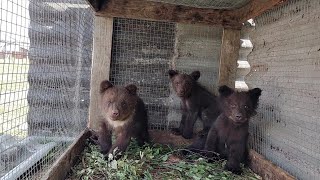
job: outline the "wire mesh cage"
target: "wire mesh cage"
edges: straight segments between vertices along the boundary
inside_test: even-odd
[[[0,26],[1,41],[0,64],[1,97],[0,104],[1,109],[0,124],[0,175],[1,179],[29,178],[34,179],[42,176],[40,172],[45,171],[85,127],[88,114],[90,82],[91,59],[93,20],[93,14],[86,2],[78,0],[61,1],[45,0],[11,0],[0,2]]]
[[[0,2],[0,79],[1,83],[0,110],[0,179],[38,179],[69,146],[86,126],[90,101],[93,42],[95,16],[86,0],[9,0]],[[320,152],[319,77],[319,65],[320,53],[319,40],[320,34],[319,13],[320,3],[316,0],[290,0],[285,5],[280,6],[257,17],[254,21],[257,26],[242,30],[239,55],[236,87],[243,89],[258,87],[263,90],[257,115],[252,120],[250,126],[251,140],[250,147],[299,179],[320,179]],[[200,25],[114,17],[113,19],[110,70],[110,81],[117,85],[125,85],[131,83],[137,85],[139,95],[146,103],[150,122],[149,129],[164,130],[178,126],[181,118],[180,101],[173,91],[167,73],[168,69],[176,69],[180,72],[190,73],[195,70],[200,70],[201,74],[199,81],[212,92],[216,93],[220,72],[224,28],[220,26]],[[230,9],[240,8],[251,2],[250,0],[233,1],[214,0],[210,1],[168,0],[146,0],[151,1],[199,8]]]
[[[175,94],[170,86],[169,77],[167,73],[170,68],[174,68],[184,73],[190,73],[195,70],[201,70],[201,77],[199,81],[212,91],[216,90],[219,64],[219,55],[221,40],[222,28],[216,28],[207,26],[191,25],[177,25],[174,23],[118,18],[114,19],[111,68],[110,80],[115,84],[122,85],[132,83],[138,86],[139,90],[139,94],[147,105],[149,116],[151,129],[157,129],[168,130],[170,127],[177,126],[180,121],[180,100]]]
[[[320,175],[320,140],[319,136],[320,128],[320,120],[319,111],[320,107],[319,98],[319,63],[320,53],[319,39],[320,35],[319,12],[320,5],[319,1],[293,0],[284,5],[277,8],[258,17],[255,20],[256,25],[255,30],[250,33],[250,38],[253,44],[254,49],[248,57],[249,64],[251,65],[251,71],[246,77],[246,81],[249,87],[261,87],[263,90],[258,111],[258,115],[252,120],[251,127],[252,140],[251,147],[261,154],[265,156],[273,162],[286,170],[299,179],[319,179]]]

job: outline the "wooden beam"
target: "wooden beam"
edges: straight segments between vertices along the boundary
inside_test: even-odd
[[[240,28],[242,24],[237,22],[237,17],[231,16],[233,15],[224,13],[230,10],[219,10],[204,8],[197,8],[179,5],[177,5],[159,2],[155,2],[144,0],[108,0],[102,4],[104,4],[102,9],[96,13],[97,16],[116,17],[138,19],[153,20],[175,22],[196,24],[194,23],[203,24],[214,25],[218,24],[227,27],[235,27]]]
[[[92,70],[91,72],[90,97],[89,118],[88,127],[92,129],[96,129],[97,123],[98,122],[100,113],[99,108],[100,92],[99,94],[100,84],[103,80],[109,79],[110,68],[111,58],[112,38],[113,28],[113,19],[104,17],[95,17],[94,25],[95,25],[94,31],[93,46]]]
[[[262,155],[258,154],[256,151],[252,150],[251,149],[249,155],[250,163],[250,167],[255,173],[259,174],[262,178],[262,179],[269,180],[275,180],[273,179],[280,180],[294,180],[295,178],[279,167],[275,165],[269,161],[265,159]]]
[[[252,1],[243,7],[235,10],[231,12],[230,16],[236,17],[240,17],[239,18],[236,22],[243,23],[252,18],[254,18],[260,15],[270,9],[281,4],[282,4],[288,0],[252,0]]]
[[[174,147],[184,146],[192,144],[193,141],[195,141],[197,136],[195,132],[193,139],[186,139],[181,136],[179,136],[175,135],[170,132],[161,130],[149,130],[150,138],[153,143],[156,143],[168,145]]]
[[[240,42],[240,30],[232,29],[224,29],[223,32],[221,49],[220,56],[220,60],[219,77],[218,84],[219,86],[223,85],[227,85],[230,87],[234,88],[235,86],[237,64],[237,61],[239,56]]]
[[[75,164],[76,160],[78,159],[80,155],[83,151],[85,147],[85,143],[87,138],[89,138],[91,134],[89,130],[85,129],[79,136],[66,150],[55,162],[42,179],[51,180],[65,179],[68,173]]]
[[[240,8],[231,10],[204,8],[199,8],[165,3],[161,2],[155,2],[144,0],[87,0],[95,10],[97,16],[116,17],[138,19],[153,20],[175,22],[182,23],[201,24],[214,25],[218,24],[226,27],[238,29],[241,28],[243,22],[247,20],[258,16],[271,8],[287,1],[288,0],[252,0],[246,5]]]

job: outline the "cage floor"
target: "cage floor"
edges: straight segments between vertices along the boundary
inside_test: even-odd
[[[242,175],[236,175],[222,169],[227,161],[223,160],[208,163],[207,159],[197,154],[191,154],[187,156],[181,156],[179,152],[181,146],[175,146],[175,148],[169,145],[160,144],[156,143],[151,145],[145,145],[143,148],[138,146],[135,141],[132,141],[128,149],[120,159],[116,160],[111,156],[105,158],[99,151],[98,147],[86,141],[86,146],[77,163],[71,170],[67,178],[68,180],[83,179],[236,179],[240,180],[249,179],[261,179],[261,177],[251,171],[250,169],[242,167],[243,171]]]

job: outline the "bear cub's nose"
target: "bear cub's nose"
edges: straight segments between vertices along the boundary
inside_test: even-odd
[[[237,114],[236,117],[237,120],[241,120],[242,116],[241,114]]]
[[[119,111],[113,111],[113,114],[112,112],[113,116],[118,117],[119,115]]]

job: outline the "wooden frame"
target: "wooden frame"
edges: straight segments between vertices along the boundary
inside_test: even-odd
[[[233,88],[235,87],[236,75],[237,65],[237,61],[239,56],[240,42],[240,30],[232,29],[228,29],[224,28],[222,38],[221,50],[220,55],[220,60],[219,75],[218,84],[219,86],[224,85],[228,85],[228,86]]]
[[[81,153],[85,147],[85,142],[88,137],[92,134],[86,128],[77,139],[65,152],[54,164],[49,170],[46,175],[44,179],[50,180],[59,179],[65,179],[67,175],[75,164],[78,157],[80,157]],[[295,178],[282,169],[278,167],[253,150],[250,150],[249,156],[251,161],[249,166],[253,171],[259,175],[264,179],[269,180],[277,179],[278,180],[294,180]],[[151,130],[150,132],[151,138],[155,143],[159,143],[173,145],[185,145],[189,144],[193,141],[185,139],[180,136],[176,136],[170,133],[164,133],[161,131]]]
[[[242,23],[261,14],[269,9],[286,1],[287,0],[253,0],[242,8],[231,10],[221,10],[198,8],[141,0],[89,0],[90,4],[98,11],[95,18],[94,44],[93,53],[93,60],[91,82],[89,117],[88,127],[95,129],[96,120],[98,120],[99,110],[98,104],[99,98],[99,83],[105,79],[109,79],[111,57],[113,17],[166,21],[181,23],[216,25],[224,25],[220,58],[219,85],[225,84],[234,88],[235,75],[240,45],[240,31]],[[46,178],[50,179],[54,178],[63,179],[74,164],[75,160],[84,149],[85,140],[90,136],[90,132],[86,129],[81,135],[56,162],[47,174]],[[265,179],[296,179],[284,171],[251,149],[250,154],[251,161],[250,168]],[[173,145],[190,143],[184,139],[179,138],[169,133],[152,131],[151,134],[155,142],[167,143]]]
[[[252,18],[254,18],[258,16],[272,8],[276,6],[278,6],[286,2],[288,0],[253,0],[245,6],[241,8],[237,9],[233,11],[234,16],[237,16],[238,18],[238,22],[243,23],[248,20]]]
[[[45,175],[43,179],[52,180],[56,180],[65,179],[68,173],[75,164],[77,159],[81,154],[85,147],[85,143],[87,138],[89,138],[91,134],[89,130],[85,129],[79,136],[66,150],[52,166]]]
[[[95,125],[98,123],[94,122],[99,119],[100,112],[99,109],[100,87],[100,83],[104,80],[109,79],[110,70],[111,54],[112,44],[113,22],[113,18],[99,17],[95,17],[94,25],[95,25],[93,41],[93,55],[92,62],[91,81],[90,88],[91,86],[90,95],[89,117],[88,126],[89,128],[96,129]]]
[[[273,179],[280,180],[294,180],[295,178],[282,169],[266,159],[261,155],[255,151],[253,150],[251,150],[249,154],[250,161],[250,169],[254,171],[255,173],[260,175],[263,178],[261,179],[266,179],[275,180]]]
[[[100,82],[105,79],[109,79],[111,56],[112,41],[113,21],[113,17],[119,17],[156,20],[161,21],[172,21],[180,23],[196,23],[214,25],[220,24],[224,26],[220,56],[220,64],[218,85],[227,85],[234,88],[235,78],[240,45],[240,32],[239,30],[246,19],[257,16],[267,10],[280,3],[286,0],[253,0],[242,8],[231,10],[218,10],[201,8],[197,8],[143,0],[87,0],[97,11],[95,21],[92,69],[91,78],[91,84],[88,128],[96,129],[96,122],[99,118],[99,107],[98,105],[100,96],[99,93]]]
[[[137,19],[155,20],[162,21],[167,21],[183,23],[218,25],[222,25],[225,27],[230,27],[240,29],[243,23],[247,20],[255,17],[270,9],[275,6],[288,0],[252,0],[246,5],[240,8],[236,9],[220,9],[198,8],[171,4],[159,2],[155,2],[144,0],[87,0],[91,5],[97,12],[96,15],[98,16],[113,17],[119,17]]]

